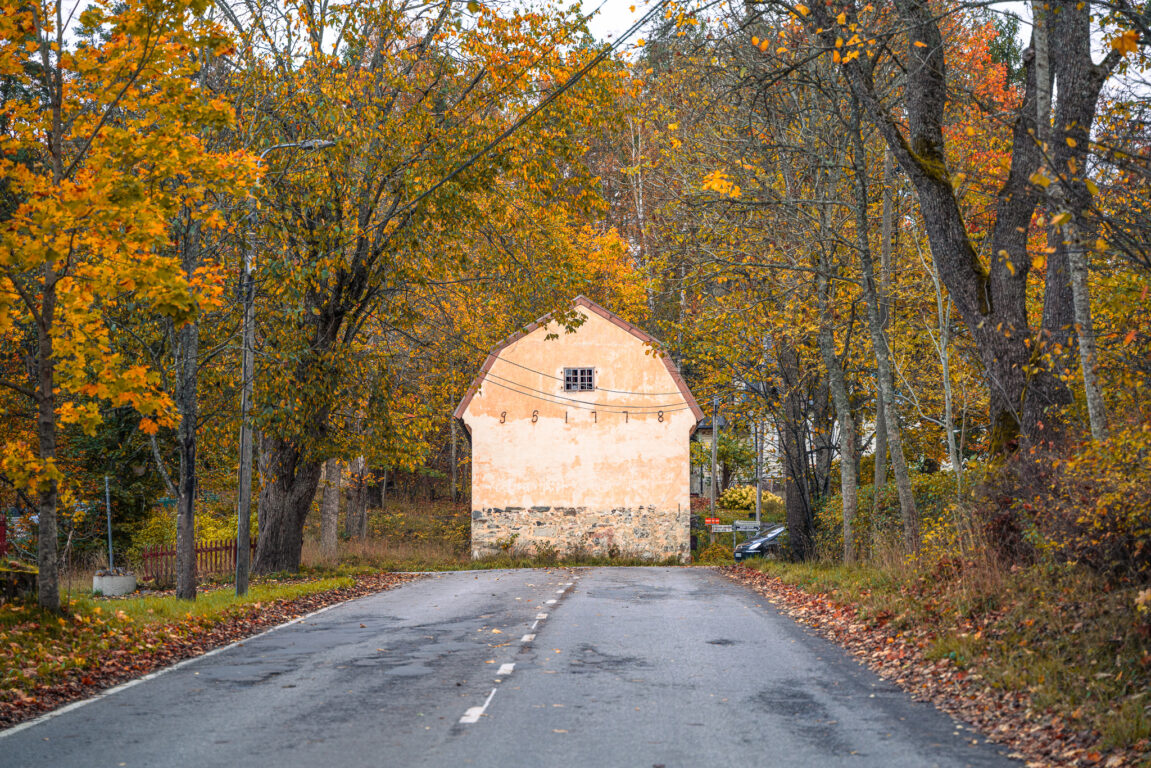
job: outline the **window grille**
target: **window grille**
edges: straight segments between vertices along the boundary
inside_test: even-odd
[[[594,376],[594,369],[590,367],[580,367],[576,368],[564,368],[564,387],[565,391],[591,391],[595,389]]]

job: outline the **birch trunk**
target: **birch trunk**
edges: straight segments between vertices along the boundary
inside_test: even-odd
[[[960,448],[956,437],[954,419],[953,390],[950,375],[950,322],[952,305],[950,299],[945,299],[938,273],[933,267],[929,265],[920,251],[920,260],[933,283],[936,301],[939,334],[938,340],[932,339],[940,359],[944,397],[944,425],[947,436],[949,458],[955,473],[956,481],[957,501],[962,505],[963,495],[963,469]]]
[[[839,423],[840,477],[840,489],[843,507],[844,562],[850,564],[856,561],[853,526],[858,504],[858,485],[856,447],[856,429],[844,376],[835,345],[832,327],[830,305],[830,265],[825,252],[817,281],[817,288],[820,312],[819,345]]]
[[[872,258],[867,236],[869,229],[868,212],[868,192],[865,174],[866,154],[861,131],[860,107],[857,100],[853,100],[853,159],[856,188],[856,204],[855,209],[864,296],[867,307],[868,323],[876,359],[878,386],[884,405],[888,446],[899,498],[904,544],[909,551],[917,551],[919,542],[918,516],[908,470],[902,447],[899,413],[895,397],[894,380],[887,338],[882,326]]]
[[[334,561],[337,556],[338,522],[341,478],[341,463],[339,459],[333,458],[325,462],[324,475],[324,484],[321,503],[321,533],[320,542],[321,556],[328,561]]]
[[[345,513],[345,534],[349,538],[365,539],[367,532],[366,496],[365,494],[364,479],[366,461],[362,456],[353,460],[349,466],[349,484],[346,490],[347,494],[347,505]]]
[[[890,151],[884,151],[884,173],[881,233],[881,265],[878,300],[880,305],[881,323],[885,333],[888,326],[890,317],[891,263],[893,204],[891,189],[893,174],[892,159]],[[873,509],[878,509],[881,493],[886,484],[887,472],[887,459],[886,414],[883,397],[879,396],[877,386],[873,488]]]
[[[1097,373],[1097,348],[1090,303],[1087,256],[1082,237],[1075,215],[1067,213],[1071,218],[1062,228],[1065,241],[1072,291],[1075,323],[1078,336],[1078,346],[1091,433],[1094,440],[1103,442],[1108,436],[1108,420],[1100,382]]]

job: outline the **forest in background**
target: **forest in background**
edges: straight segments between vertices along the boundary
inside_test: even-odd
[[[979,556],[1003,565],[1076,564],[1112,583],[1144,588],[1151,577],[1151,416],[1147,393],[1151,346],[1151,136],[1146,78],[1149,4],[1036,2],[1025,21],[996,6],[931,3],[650,3],[636,13],[638,36],[611,46],[592,39],[580,6],[520,7],[490,3],[249,3],[134,0],[77,5],[13,4],[0,23],[0,168],[0,414],[4,428],[0,496],[19,554],[38,560],[40,605],[58,609],[60,562],[100,547],[105,476],[110,476],[119,545],[169,524],[178,545],[178,595],[195,597],[194,539],[235,534],[238,522],[244,297],[252,295],[256,482],[250,505],[257,573],[298,569],[308,514],[322,504],[324,467],[348,466],[362,516],[370,470],[436,476],[451,439],[450,413],[493,343],[548,311],[570,326],[569,299],[582,293],[659,337],[702,403],[717,397],[737,433],[764,423],[777,435],[791,555],[797,560],[910,561],[927,569]],[[1131,610],[1151,612],[1146,590]]]

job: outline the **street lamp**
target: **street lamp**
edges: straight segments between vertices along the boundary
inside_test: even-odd
[[[250,415],[253,396],[254,374],[254,268],[255,252],[254,243],[259,214],[252,197],[249,214],[250,230],[244,257],[241,288],[243,306],[242,329],[242,379],[239,490],[236,553],[236,594],[242,597],[248,590],[250,562],[250,513],[252,466],[252,429]],[[320,150],[334,146],[336,142],[319,139],[310,139],[299,142],[278,144],[264,149],[259,156],[260,163],[272,151],[282,149]]]

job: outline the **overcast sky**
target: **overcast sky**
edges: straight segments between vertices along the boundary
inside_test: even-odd
[[[590,12],[596,8],[602,6],[598,15],[592,19],[589,25],[592,32],[598,39],[615,41],[619,36],[638,20],[646,8],[650,7],[642,0],[584,0],[584,7],[586,12]],[[635,13],[630,10],[631,6],[636,8]]]

